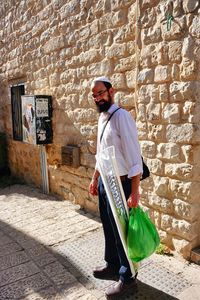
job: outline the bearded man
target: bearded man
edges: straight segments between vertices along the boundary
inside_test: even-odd
[[[120,176],[127,203],[130,208],[138,206],[139,196],[139,190],[140,178],[143,171],[141,155],[136,126],[135,122],[129,112],[121,108],[114,103],[114,90],[110,81],[107,77],[103,76],[97,78],[93,81],[91,86],[93,98],[95,102],[100,115],[98,123],[97,148],[97,158],[106,147],[114,146]],[[111,209],[98,168],[96,163],[95,170],[89,188],[89,192],[93,195],[98,195],[99,199],[99,205],[100,217],[102,222],[105,240],[105,265],[94,269],[93,274],[96,278],[105,279],[111,279],[118,274],[119,281],[113,285],[111,285],[105,293],[108,298],[119,296],[124,293],[127,289],[134,288],[136,284],[136,278],[137,274],[133,277],[131,272],[129,263],[123,247]],[[112,113],[114,113],[111,119],[107,122]]]

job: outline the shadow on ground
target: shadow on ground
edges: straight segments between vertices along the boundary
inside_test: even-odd
[[[70,299],[70,295],[79,292],[79,297],[84,296],[86,292],[85,288],[98,299],[103,299],[105,289],[113,282],[98,280],[92,276],[92,270],[95,265],[103,263],[103,236],[101,230],[92,231],[74,240],[68,240],[52,247],[46,246],[39,242],[34,238],[11,226],[5,222],[0,221],[0,299],[37,299],[28,296],[34,293],[42,298],[40,299],[55,299],[59,295],[65,299]],[[154,300],[177,299],[171,292],[161,291],[162,286],[156,283],[159,277],[159,268],[156,277],[152,269],[154,266],[149,263],[148,266],[145,266],[139,277],[138,288],[132,293],[116,299],[139,299]],[[0,195],[4,195],[12,193],[13,197],[17,195],[35,197],[34,188],[24,187],[20,190],[18,185],[18,188],[12,187],[12,191],[8,189],[0,191]],[[42,200],[51,200],[57,201],[54,196],[40,194]],[[149,278],[149,283],[153,277],[156,282],[152,285],[144,281],[146,274]],[[163,284],[167,284],[167,280],[166,276],[171,276],[165,271],[163,280]],[[81,214],[85,213],[81,210]],[[10,212],[12,215],[12,208]]]

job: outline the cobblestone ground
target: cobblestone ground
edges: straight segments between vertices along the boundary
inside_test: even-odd
[[[98,218],[79,209],[79,207],[67,201],[61,201],[54,196],[42,194],[38,189],[23,185],[15,185],[0,190],[0,300],[24,299],[28,300],[51,299],[59,300],[63,299],[76,300],[83,300],[104,299],[104,289],[113,282],[107,281],[100,281],[91,276],[93,265],[103,262],[103,239],[101,225]],[[200,267],[174,258],[155,255],[142,265],[139,277],[138,291],[131,295],[127,295],[124,299],[145,299],[149,300],[158,299],[170,299],[195,300],[200,299]]]

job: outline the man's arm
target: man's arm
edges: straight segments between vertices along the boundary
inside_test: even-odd
[[[132,179],[131,184],[131,194],[127,202],[128,206],[131,207],[137,207],[138,205],[139,200],[140,196],[139,192],[140,178],[141,174],[139,174],[131,178]]]
[[[96,168],[92,177],[92,179],[89,186],[89,190],[90,194],[94,196],[98,195],[98,179],[100,174],[98,170]]]

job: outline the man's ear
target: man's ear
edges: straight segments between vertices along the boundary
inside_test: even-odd
[[[109,90],[110,96],[113,97],[115,93],[115,91],[112,86]]]

